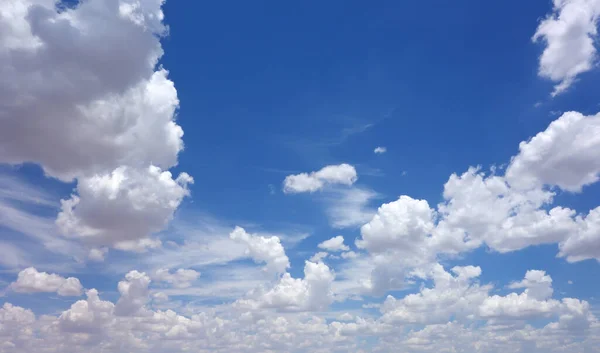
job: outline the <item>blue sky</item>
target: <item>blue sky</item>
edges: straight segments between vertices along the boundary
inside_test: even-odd
[[[481,2],[313,1],[294,2],[195,2],[122,0],[74,2],[58,11],[53,0],[11,0],[0,16],[0,73],[10,82],[0,92],[0,253],[0,352],[123,352],[265,352],[436,352],[443,348],[461,352],[600,352],[600,300],[597,279],[600,259],[600,157],[597,53],[599,0],[578,0]]]

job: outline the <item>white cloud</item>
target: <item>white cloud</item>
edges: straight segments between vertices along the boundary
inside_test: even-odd
[[[61,231],[67,236],[82,239],[94,245],[113,245],[119,242],[134,241],[144,238],[149,234],[162,230],[171,219],[174,212],[181,202],[189,193],[187,186],[194,181],[190,176],[184,173],[173,179],[171,173],[152,166],[144,170],[137,170],[125,167],[120,167],[106,175],[98,175],[91,178],[80,179],[77,189],[79,195],[72,195],[70,199],[62,201],[62,206],[56,222]]]
[[[108,325],[114,322],[114,303],[100,300],[97,289],[91,289],[86,292],[87,300],[81,300],[76,302],[67,310],[63,312],[57,320],[61,331],[76,333],[96,333],[104,331]]]
[[[403,195],[398,200],[384,204],[378,209],[377,213],[370,222],[362,226],[361,231],[362,238],[357,241],[357,246],[368,250],[371,252],[384,252],[388,250],[396,250],[406,253],[418,254],[418,249],[424,241],[433,228],[433,211],[425,200],[415,200],[408,196]]]
[[[357,179],[357,174],[355,168],[348,164],[342,164],[338,165],[330,165],[325,167],[318,171],[309,173],[303,173],[295,175],[290,175],[285,178],[283,189],[285,193],[293,193],[314,192],[322,189],[327,185],[333,185],[337,184],[346,185],[351,185],[355,183]]]
[[[586,217],[578,216],[575,221],[576,229],[572,232],[559,244],[559,256],[564,257],[570,262],[576,262],[588,259],[595,259],[600,262],[600,206],[588,212],[590,213]]]
[[[44,272],[38,272],[34,267],[30,267],[19,272],[16,282],[11,283],[10,288],[14,291],[20,293],[34,293],[39,292],[56,293],[61,296],[80,296],[83,292],[83,288],[79,280],[73,277],[65,278],[55,274],[51,274]]]
[[[248,299],[241,299],[235,304],[241,308],[256,309],[260,309],[269,308],[286,311],[312,311],[325,310],[333,301],[333,293],[331,289],[331,285],[335,277],[329,267],[322,262],[317,263],[306,261],[304,271],[304,278],[293,278],[289,273],[285,273],[273,287],[269,289],[261,287],[251,292]]]
[[[152,278],[154,281],[170,283],[174,288],[185,288],[190,287],[195,280],[197,280],[201,273],[191,269],[184,269],[182,268],[178,269],[172,273],[167,269],[163,268],[157,270],[153,273]]]
[[[87,1],[70,10],[57,12],[52,1],[24,1],[1,8],[0,71],[5,79],[0,103],[3,107],[0,132],[0,161],[11,163],[38,162],[48,174],[66,180],[105,172],[123,165],[142,166],[152,163],[162,168],[169,168],[177,163],[177,154],[183,147],[182,130],[174,121],[174,113],[179,104],[173,82],[167,79],[167,71],[160,69],[155,72],[155,65],[163,53],[159,38],[168,31],[162,23],[161,1],[141,1],[131,16],[122,16],[119,1]]]
[[[178,153],[183,149],[183,130],[175,123],[175,113],[179,103],[173,82],[168,79],[166,70],[156,66],[163,53],[160,40],[168,31],[163,22],[162,1],[91,0],[60,10],[54,1],[36,0],[12,1],[0,10],[0,73],[6,82],[0,95],[0,163],[18,164],[30,162],[39,164],[47,175],[66,181],[77,180],[77,193],[62,203],[62,211],[56,223],[64,234],[97,245],[115,246],[119,241],[128,242],[146,238],[163,228],[188,192],[187,187],[193,180],[184,172],[174,181],[167,170],[177,164]]]
[[[553,12],[540,23],[532,39],[536,41],[543,40],[546,46],[539,60],[539,75],[548,78],[557,83],[551,95],[555,96],[567,90],[573,83],[578,75],[592,69],[596,58],[597,21],[600,14],[600,0],[553,0]]]
[[[149,300],[149,291],[148,287],[151,281],[149,276],[142,272],[134,271],[127,273],[125,280],[118,282],[118,290],[121,295],[115,306],[114,311],[116,315],[123,316],[138,315],[142,313],[142,309]]]
[[[387,152],[387,148],[385,147],[379,146],[375,148],[374,151],[375,154],[382,154]]]
[[[281,243],[280,240],[277,236],[265,237],[247,233],[242,227],[236,227],[230,234],[231,239],[245,244],[247,247],[247,253],[254,261],[258,263],[262,262],[266,263],[265,270],[271,273],[284,273],[290,266],[289,260]]]
[[[324,259],[328,257],[330,254],[327,252],[317,252],[308,260],[311,262],[316,262],[314,263],[320,262]]]
[[[370,220],[377,211],[369,206],[370,202],[379,196],[377,193],[369,189],[353,187],[354,188],[340,189],[332,190],[325,195],[326,212],[332,227],[337,228],[347,228],[361,226]]]
[[[319,248],[332,252],[348,251],[349,247],[348,246],[344,244],[344,240],[343,236],[339,235],[339,236],[334,237],[323,242],[319,244],[318,245]]]
[[[519,153],[512,160],[506,171],[506,178],[511,186],[521,189],[528,189],[548,185],[555,185],[564,190],[575,192],[580,192],[584,186],[597,182],[600,174],[600,162],[597,156],[597,152],[600,148],[600,113],[592,116],[586,116],[577,112],[566,112],[547,127],[545,131],[540,132],[529,141],[519,143]]]

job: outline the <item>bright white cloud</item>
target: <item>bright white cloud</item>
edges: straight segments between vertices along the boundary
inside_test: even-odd
[[[34,267],[30,267],[19,272],[16,282],[11,283],[10,288],[14,291],[20,293],[34,293],[39,292],[56,293],[61,296],[80,296],[83,292],[83,288],[79,280],[73,277],[65,278],[55,274],[51,274],[44,272],[38,272]]]
[[[285,193],[293,193],[314,192],[322,189],[327,185],[333,185],[337,184],[346,185],[351,185],[355,183],[357,179],[357,174],[355,168],[348,164],[342,164],[327,166],[318,171],[309,173],[303,173],[295,175],[290,175],[285,178],[283,189]]]
[[[532,38],[534,42],[544,40],[545,48],[539,60],[539,75],[548,78],[557,83],[551,95],[555,96],[567,90],[573,83],[577,76],[593,68],[597,51],[595,45],[597,38],[597,24],[600,13],[600,0],[553,0],[553,12],[541,22]]]
[[[344,240],[343,236],[339,235],[339,236],[334,237],[327,240],[319,244],[318,245],[319,248],[332,252],[348,251],[349,250],[348,246],[344,244]]]
[[[322,262],[317,263],[306,261],[304,271],[304,278],[293,278],[289,273],[285,273],[273,287],[269,289],[262,287],[258,288],[250,293],[249,299],[241,299],[235,304],[241,308],[256,309],[268,308],[286,311],[312,311],[325,310],[333,301],[333,293],[331,289],[331,285],[335,277],[329,267]]]
[[[247,253],[256,263],[266,263],[265,270],[271,273],[284,273],[290,266],[290,262],[280,241],[280,240],[277,236],[265,237],[247,233],[242,227],[236,227],[230,234],[231,239],[245,244],[247,247]]]
[[[197,280],[201,273],[191,269],[178,269],[172,273],[171,273],[169,269],[162,268],[157,270],[153,273],[152,278],[155,281],[168,283],[176,288],[185,288],[190,287],[195,280]]]
[[[555,185],[566,191],[580,192],[584,186],[597,182],[600,177],[600,162],[597,157],[597,152],[600,148],[600,113],[595,115],[587,116],[577,112],[566,112],[552,123],[544,130],[528,141],[521,142],[519,146],[519,154],[513,158],[506,172],[506,178],[511,186],[521,189],[529,189],[546,185]]]
[[[374,148],[374,153],[377,154],[382,154],[387,152],[387,148],[382,146],[381,146]]]
[[[152,233],[162,230],[171,219],[174,212],[181,202],[189,193],[187,186],[194,181],[190,176],[184,173],[173,179],[171,173],[152,166],[144,170],[137,170],[125,167],[120,167],[106,175],[98,175],[91,178],[80,179],[77,189],[79,195],[74,195],[69,199],[62,201],[62,206],[56,222],[61,231],[69,237],[80,238],[96,245],[113,245],[120,242],[132,241],[141,239]]]
[[[398,200],[384,204],[378,209],[377,213],[370,222],[364,225],[361,229],[362,239],[357,240],[357,246],[368,250],[371,252],[384,252],[388,250],[395,250],[407,253],[419,254],[418,248],[422,245],[433,228],[433,211],[425,200],[415,200],[408,196],[403,195]]]
[[[570,262],[576,262],[588,259],[595,259],[600,262],[600,206],[589,212],[588,216],[578,216],[575,222],[576,226],[576,230],[569,234],[559,245],[559,256],[564,257]]]

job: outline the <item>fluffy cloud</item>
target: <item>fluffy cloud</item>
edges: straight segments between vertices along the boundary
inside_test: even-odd
[[[39,292],[56,293],[61,296],[82,296],[83,288],[79,280],[73,277],[65,278],[55,274],[49,274],[45,272],[38,272],[34,267],[30,267],[19,272],[16,282],[11,283],[10,288],[14,291],[20,293],[32,293]]]
[[[6,81],[0,92],[0,163],[18,164],[28,162],[38,163],[47,175],[66,181],[77,180],[77,193],[63,203],[57,223],[64,235],[84,239],[95,245],[110,245],[142,239],[163,228],[186,195],[190,194],[186,186],[193,181],[185,172],[175,179],[166,170],[176,165],[178,153],[183,149],[183,130],[175,123],[175,112],[179,105],[176,89],[166,70],[156,66],[163,53],[160,40],[168,31],[163,22],[162,1],[96,0],[80,2],[75,6],[59,8],[55,1],[37,0],[10,1],[0,12],[0,73]]]
[[[552,123],[544,130],[528,141],[521,142],[519,146],[519,154],[513,158],[506,172],[506,178],[511,186],[521,189],[529,189],[546,185],[555,185],[566,191],[580,192],[584,186],[597,182],[600,177],[600,162],[597,157],[597,152],[600,148],[600,139],[598,135],[600,131],[600,113],[592,116],[586,116],[577,112],[566,112]]]
[[[434,226],[433,221],[433,211],[425,200],[416,200],[403,194],[398,200],[384,204],[378,209],[377,213],[370,222],[362,226],[361,231],[362,239],[357,240],[357,246],[368,250],[375,253],[394,250],[417,255],[419,253],[419,249]]]
[[[67,310],[62,313],[58,319],[59,326],[61,331],[75,333],[96,333],[104,331],[108,325],[114,322],[114,303],[100,300],[98,292],[95,288],[86,292],[87,300],[81,300],[76,302]]]
[[[533,41],[543,40],[546,46],[539,60],[539,75],[559,83],[554,87],[553,96],[560,94],[569,88],[573,83],[578,75],[592,69],[597,51],[594,43],[597,38],[597,23],[600,12],[600,0],[553,0],[553,12],[540,23],[533,37]]]
[[[144,170],[137,170],[121,166],[109,174],[80,179],[77,187],[78,195],[73,195],[70,199],[62,201],[62,206],[56,222],[63,233],[68,236],[81,238],[93,244],[110,245],[120,242],[140,239],[151,233],[161,231],[171,218],[184,197],[190,193],[186,186],[194,181],[190,176],[184,173],[173,179],[171,173],[152,166]]]
[[[342,164],[327,166],[318,171],[309,173],[303,173],[295,175],[290,175],[285,178],[283,189],[285,193],[293,193],[314,192],[323,188],[327,185],[335,184],[348,185],[352,185],[357,179],[357,174],[354,167],[348,164]]]
[[[266,263],[265,270],[271,273],[276,273],[280,274],[285,272],[290,266],[289,260],[281,243],[279,238],[277,236],[265,237],[247,233],[242,227],[236,227],[230,234],[230,238],[246,245],[247,247],[247,253],[256,263]]]
[[[379,146],[374,149],[374,153],[377,154],[382,154],[387,152],[387,148],[385,147]]]
[[[326,309],[333,301],[333,293],[331,290],[331,285],[335,277],[327,265],[322,262],[317,263],[306,261],[304,271],[304,278],[302,279],[292,277],[289,273],[285,273],[273,287],[269,289],[262,287],[258,288],[250,294],[250,298],[240,300],[236,303],[239,307],[255,309],[269,308],[286,311],[313,311]]]
[[[569,234],[559,245],[559,256],[566,257],[567,261],[572,262],[582,261],[588,259],[595,259],[600,262],[600,206],[588,212],[590,213],[585,217],[579,215],[576,219],[576,230]]]
[[[151,281],[149,276],[142,272],[134,271],[127,273],[125,280],[118,282],[118,290],[121,295],[115,306],[115,314],[122,316],[136,315],[141,313],[141,310],[149,300],[149,291],[148,287]]]
[[[343,236],[339,235],[339,236],[334,237],[323,242],[317,245],[320,248],[331,252],[347,251],[350,250],[348,246],[344,244],[344,240]]]
[[[232,306],[222,306],[218,313],[203,309],[185,316],[172,310],[152,310],[144,307],[145,299],[137,302],[130,314],[119,313],[112,302],[100,299],[96,289],[87,290],[87,299],[78,301],[57,316],[45,315],[37,317],[29,310],[6,303],[0,309],[0,352],[18,352],[30,353],[42,351],[72,353],[87,351],[94,353],[107,352],[184,352],[194,348],[200,352],[296,352],[300,349],[315,352],[360,351],[395,352],[400,344],[407,352],[470,351],[485,353],[526,350],[533,353],[571,351],[594,352],[600,327],[587,302],[571,298],[560,300],[527,298],[528,303],[536,299],[541,309],[530,313],[531,318],[550,318],[548,325],[538,328],[515,321],[508,323],[514,311],[524,305],[519,301],[512,303],[505,299],[518,294],[512,293],[505,297],[488,297],[491,286],[481,286],[475,282],[482,269],[473,266],[455,267],[450,274],[439,265],[433,265],[422,279],[433,279],[434,286],[400,299],[388,298],[382,308],[382,318],[364,318],[356,314],[345,313],[329,319],[306,311],[323,310],[330,302],[329,285],[333,279],[331,271],[323,264],[306,262],[304,279],[291,281],[285,276],[270,290],[253,300],[254,307],[243,308],[239,301]],[[116,303],[145,297],[148,279],[141,272],[131,271],[119,285],[121,296]],[[515,287],[529,289],[548,285],[550,277],[541,271],[529,271],[522,281],[513,283]],[[491,306],[490,298],[501,302],[498,307]],[[484,320],[485,325],[472,324],[474,320]],[[365,342],[364,336],[373,337],[373,342]],[[411,323],[422,323],[417,326],[404,326]],[[303,311],[294,314],[280,311]],[[502,324],[493,323],[501,318]]]
[[[190,269],[184,269],[182,268],[178,269],[172,273],[167,269],[164,268],[156,270],[153,274],[151,278],[155,281],[168,283],[176,288],[185,288],[190,287],[195,280],[200,276],[200,273],[194,270]]]
[[[152,163],[165,169],[177,164],[177,154],[183,148],[181,128],[174,123],[174,112],[178,105],[177,93],[165,70],[153,70],[163,53],[159,39],[167,31],[162,21],[161,1],[146,0],[136,3],[113,0],[105,1],[86,1],[71,9],[56,11],[54,1],[24,0],[3,7],[0,19],[0,71],[5,79],[0,102],[3,106],[0,133],[0,161],[11,163],[34,162],[40,164],[48,174],[66,180],[112,170],[122,165],[142,166]]]

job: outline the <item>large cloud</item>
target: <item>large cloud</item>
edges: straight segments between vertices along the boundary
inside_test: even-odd
[[[557,83],[552,94],[554,96],[563,92],[571,86],[578,75],[592,69],[597,51],[594,43],[597,38],[597,23],[600,12],[600,0],[553,0],[554,7],[552,13],[539,24],[532,41],[544,40],[546,46],[539,60],[539,75],[548,78]]]
[[[83,238],[94,244],[113,244],[123,241],[140,239],[151,233],[161,231],[171,218],[184,197],[189,195],[188,184],[193,182],[192,178],[183,172],[174,180],[171,173],[154,166],[141,170],[121,167],[106,175],[97,175],[93,177],[80,179],[77,188],[78,193],[67,200],[63,200],[61,210],[57,219],[57,224],[63,233],[68,236]]]
[[[163,22],[162,0],[94,0],[78,2],[75,7],[57,6],[56,1],[40,0],[10,0],[0,11],[0,74],[5,82],[0,89],[0,162],[14,164],[29,162],[38,163],[48,175],[66,181],[77,180],[77,194],[64,201],[58,224],[63,233],[72,237],[79,237],[96,244],[116,245],[119,241],[126,242],[120,249],[137,250],[139,246],[127,246],[163,228],[188,192],[187,185],[193,180],[185,173],[174,179],[166,170],[176,165],[178,153],[183,149],[183,130],[175,123],[175,113],[179,103],[176,90],[165,69],[155,67],[163,53],[160,38],[168,32]]]

